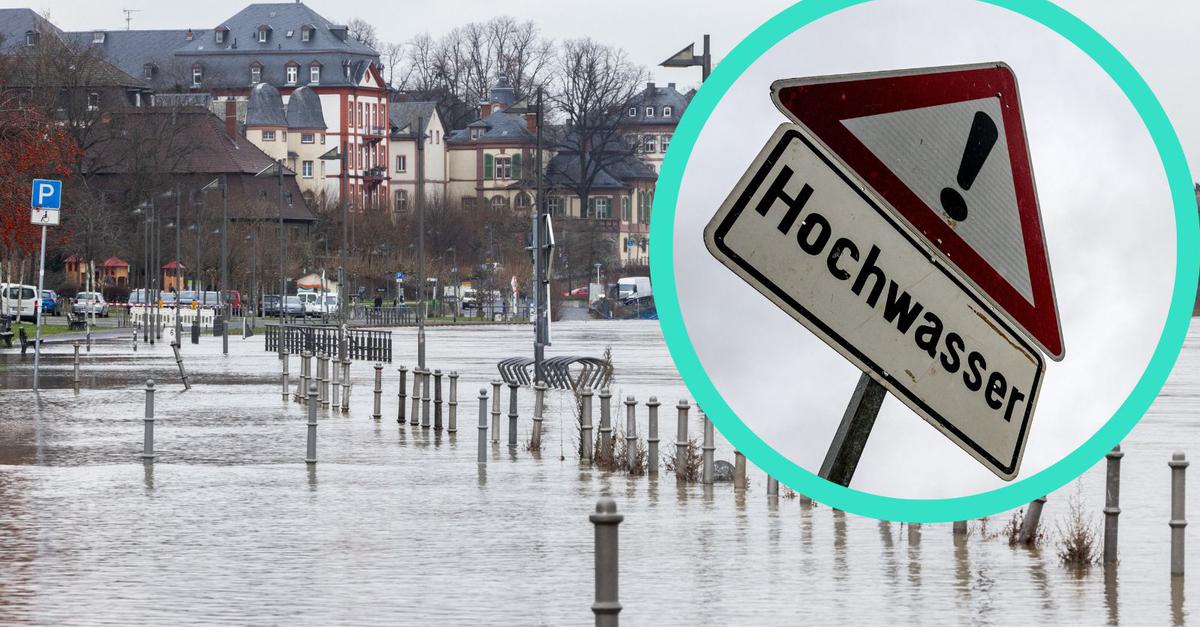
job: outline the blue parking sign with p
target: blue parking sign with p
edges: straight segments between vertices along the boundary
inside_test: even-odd
[[[62,185],[62,181],[56,180],[33,179],[31,204],[32,208],[51,209],[57,210],[61,209]]]

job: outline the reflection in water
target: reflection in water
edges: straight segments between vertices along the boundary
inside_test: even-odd
[[[306,463],[307,469],[306,473],[307,475],[307,486],[310,493],[315,493],[317,490],[317,464],[313,463]]]
[[[650,476],[647,481],[647,500],[652,510],[657,508],[659,501],[659,491],[658,478],[655,476]]]
[[[971,568],[968,550],[968,542],[969,534],[953,534],[956,591],[962,605],[969,605],[971,601]]]
[[[1181,626],[1185,624],[1187,615],[1185,611],[1184,600],[1184,582],[1185,578],[1182,576],[1171,576],[1171,607],[1172,625]]]
[[[909,523],[907,536],[908,540],[908,579],[913,589],[919,592],[921,585],[920,541],[921,539],[921,528],[919,523]]]
[[[482,488],[486,487],[487,479],[487,468],[486,464],[477,464],[477,483],[478,487]]]
[[[846,515],[841,509],[833,509],[833,525],[834,531],[833,552],[834,578],[838,581],[845,581],[847,572],[846,547]]]
[[[149,496],[153,494],[155,486],[154,481],[154,461],[147,459],[143,461],[144,472],[143,475],[143,481],[146,494]]]
[[[1031,548],[1026,551],[1030,559],[1030,573],[1035,589],[1042,600],[1042,608],[1048,611],[1054,609],[1054,602],[1049,592],[1049,589],[1046,570],[1041,550],[1037,548]]]
[[[1106,563],[1103,568],[1104,572],[1104,597],[1107,614],[1107,624],[1112,625],[1119,625],[1118,590],[1118,569],[1117,564],[1111,563]]]

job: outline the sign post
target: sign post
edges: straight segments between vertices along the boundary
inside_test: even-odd
[[[31,224],[41,225],[41,233],[38,288],[35,298],[35,354],[33,384],[35,392],[39,390],[40,352],[41,344],[42,306],[44,283],[46,239],[47,226],[58,225],[60,221],[62,182],[57,180],[34,179],[32,183],[31,202]]]
[[[885,395],[888,391],[1001,479],[1017,477],[1045,369],[1042,353],[1061,360],[1064,351],[1014,77],[1004,64],[777,81],[772,87],[775,104],[796,123],[780,125],[703,232],[708,249],[722,263],[863,371],[819,473],[839,485],[849,485]]]

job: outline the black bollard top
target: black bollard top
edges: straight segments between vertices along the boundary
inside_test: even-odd
[[[623,515],[617,513],[617,506],[614,500],[610,497],[601,497],[597,502],[594,514],[589,515],[589,520],[596,524],[619,524],[623,519]]]

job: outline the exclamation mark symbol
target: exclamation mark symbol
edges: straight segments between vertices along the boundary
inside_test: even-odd
[[[966,191],[971,188],[998,138],[998,130],[993,120],[985,113],[981,111],[975,114],[957,176],[957,185]],[[940,198],[944,210],[951,219],[961,222],[966,219],[968,212],[967,204],[959,191],[947,186],[941,191]]]

